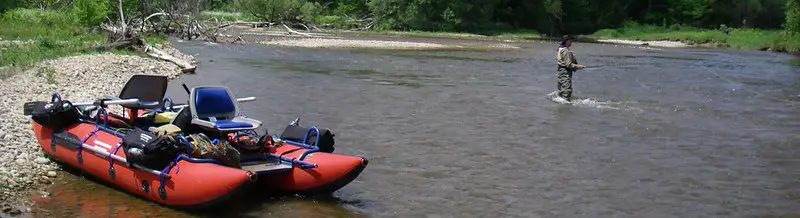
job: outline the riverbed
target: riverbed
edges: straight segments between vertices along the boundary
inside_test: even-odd
[[[336,153],[363,156],[371,162],[359,178],[330,197],[274,196],[264,192],[237,200],[240,206],[217,212],[226,216],[268,217],[277,216],[316,217],[732,217],[800,215],[800,103],[800,67],[787,64],[799,58],[779,53],[679,48],[649,49],[618,45],[575,43],[573,47],[577,60],[588,67],[574,74],[575,104],[557,104],[546,97],[556,89],[554,57],[557,42],[508,42],[519,49],[503,50],[428,51],[301,48],[258,45],[229,45],[173,41],[173,45],[199,60],[197,73],[172,82],[168,94],[175,100],[187,99],[181,85],[227,85],[239,96],[256,96],[258,101],[242,104],[244,114],[263,121],[271,134],[278,134],[294,118],[301,116],[301,124],[330,128],[336,135]],[[45,194],[35,196],[34,216],[139,216],[178,217],[199,215],[161,207],[71,174],[67,174]]]

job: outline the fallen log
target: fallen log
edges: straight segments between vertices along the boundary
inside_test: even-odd
[[[305,33],[298,32],[293,30],[286,25],[284,23],[283,26],[287,31],[288,32],[292,34],[295,34],[304,36],[309,37],[313,37],[312,35]]]
[[[149,56],[167,61],[171,62],[181,67],[184,73],[190,72],[194,73],[197,67],[188,62],[168,54],[158,49],[147,44],[145,44],[144,50]]]

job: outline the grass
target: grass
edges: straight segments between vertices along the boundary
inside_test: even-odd
[[[636,39],[637,40],[663,40],[680,41],[692,45],[700,45],[698,44],[712,45],[716,47],[728,47],[740,49],[750,49],[782,51],[796,53],[800,53],[800,35],[786,33],[785,31],[752,29],[732,29],[728,35],[720,30],[694,28],[690,27],[682,27],[678,26],[670,28],[646,25],[628,25],[624,27],[616,29],[605,29],[595,32],[593,36],[599,38]]]
[[[21,43],[0,45],[0,79],[7,78],[30,67],[40,61],[73,55],[102,53],[98,51],[85,50],[86,47],[106,42],[106,33],[92,31],[75,20],[68,11],[28,9],[14,9],[0,15],[0,40],[15,40],[27,43]],[[166,36],[154,34],[143,38],[148,43],[170,44]],[[111,50],[110,53],[128,55],[139,55],[135,52],[126,50]]]
[[[42,60],[56,58],[80,53],[83,47],[87,46],[88,44],[105,40],[105,36],[99,33],[92,33],[86,28],[80,25],[66,12],[50,10],[24,9],[14,9],[3,14],[0,18],[0,38],[7,40],[32,41],[28,44],[11,44],[0,48],[3,54],[0,58],[0,66],[6,67],[5,72],[0,73],[0,77],[8,77],[15,71],[29,66]]]
[[[144,41],[149,44],[171,44],[166,36],[167,35],[159,34],[152,34],[144,37]]]

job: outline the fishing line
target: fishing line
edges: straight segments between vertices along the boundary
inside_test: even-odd
[[[714,71],[713,71],[702,65],[698,65],[704,69],[708,72],[713,74],[719,78],[729,83],[730,84],[742,84],[741,89],[756,95],[758,96],[762,96],[771,99],[790,103],[797,103],[799,102],[791,101],[789,100],[776,98],[748,88],[743,84],[739,82],[734,81],[725,77]]]

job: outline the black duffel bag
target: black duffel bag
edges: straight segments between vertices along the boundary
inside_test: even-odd
[[[56,129],[64,128],[79,121],[81,114],[69,101],[61,101],[61,99],[53,100],[55,101],[49,103],[47,102],[29,102],[24,105],[26,111],[31,111],[30,114],[32,119],[43,126]]]
[[[128,164],[136,164],[153,169],[160,170],[164,168],[179,155],[180,151],[175,141],[168,137],[162,136],[158,136],[152,133],[136,128],[128,130],[128,131],[123,139],[123,148],[125,152]]]
[[[334,137],[335,136],[330,130],[326,129],[318,128],[320,134],[318,146],[321,152],[331,153],[335,150],[334,145],[335,144]],[[289,140],[302,143],[304,137],[306,133],[310,128],[291,125],[288,125],[284,130],[280,136],[283,139]],[[314,145],[316,140],[317,132],[312,130],[309,134],[306,143],[310,145]]]

